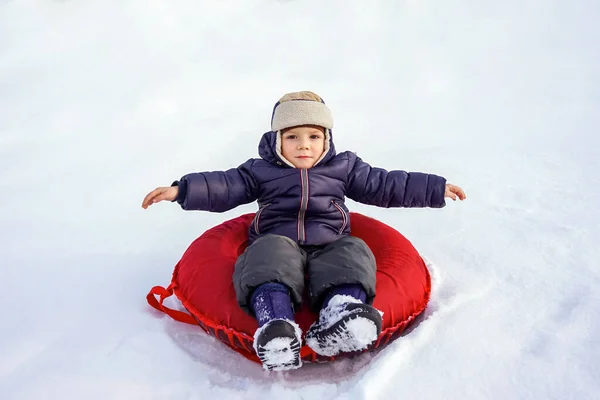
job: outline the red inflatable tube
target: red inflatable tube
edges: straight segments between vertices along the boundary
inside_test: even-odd
[[[167,314],[176,320],[200,326],[205,331],[251,360],[260,362],[253,350],[253,336],[257,326],[256,320],[243,312],[238,306],[232,281],[233,270],[236,259],[247,248],[248,228],[255,214],[245,214],[208,230],[192,243],[176,266],[170,284],[166,289],[159,286],[154,287],[147,296],[148,303],[153,307]],[[388,343],[398,337],[414,319],[425,309],[429,299],[431,287],[430,276],[424,262],[414,247],[403,235],[384,223],[357,213],[351,213],[352,234],[364,240],[374,253],[377,263],[377,294],[373,305],[383,312],[382,333],[370,349],[375,349]],[[305,304],[296,314],[296,321],[305,333],[317,317]],[[301,356],[304,361],[313,362],[329,361],[334,358],[319,356],[306,345],[301,348]],[[162,302],[174,293],[189,313],[168,308]]]

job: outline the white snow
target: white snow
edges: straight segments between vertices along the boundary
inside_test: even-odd
[[[295,369],[296,368],[288,368],[287,365],[293,363],[296,358],[292,350],[293,338],[281,338],[276,338],[268,342],[265,347],[266,355],[264,359],[263,366],[264,369],[269,370],[268,365],[274,366],[273,371]]]
[[[349,303],[361,303],[361,301],[351,296],[347,295],[334,295],[329,301],[326,307],[323,308],[319,313],[319,323],[325,330],[345,316],[352,313],[352,312],[345,309],[345,305]]]
[[[600,4],[597,0],[557,1],[415,1],[278,0],[86,1],[14,0],[0,2],[0,306],[0,391],[2,399],[313,399],[600,399],[600,263],[599,198]],[[141,199],[154,187],[167,185],[187,172],[228,169],[256,156],[259,136],[268,129],[272,105],[284,92],[310,89],[323,96],[333,113],[336,149],[356,151],[365,161],[383,168],[438,173],[465,190],[469,199],[441,209],[382,209],[349,202],[350,209],[379,219],[404,233],[427,259],[434,281],[431,304],[406,334],[379,352],[326,364],[307,364],[295,371],[268,373],[194,327],[172,321],[148,307],[144,297],[153,285],[168,285],[173,267],[193,239],[212,226],[257,208],[252,204],[224,213],[182,212],[176,204],[162,203],[141,210]]]
[[[358,345],[354,344],[347,346],[348,350],[344,349],[342,350],[346,351],[351,351],[355,349],[361,350],[366,348],[366,347],[377,339],[377,335],[376,328],[375,324],[371,321],[364,318],[355,318],[357,319],[350,320],[347,324],[347,331],[355,343],[358,343]]]

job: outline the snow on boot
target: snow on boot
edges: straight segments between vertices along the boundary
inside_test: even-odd
[[[342,295],[334,295],[327,304],[319,313],[319,320],[314,323],[308,331],[305,338],[307,345],[319,355],[328,356],[334,356],[342,352],[353,352],[365,349],[376,340],[381,331],[382,323],[382,313],[371,305],[365,304],[352,296]]]
[[[272,371],[281,371],[295,369],[299,368],[302,364],[300,357],[301,339],[302,334],[300,328],[295,322],[285,319],[275,319],[270,321],[258,329],[254,336],[254,348],[265,370]]]

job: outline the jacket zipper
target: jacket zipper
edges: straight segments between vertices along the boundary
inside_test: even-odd
[[[338,235],[341,235],[346,227],[347,225],[348,218],[346,214],[346,213],[341,206],[337,204],[334,200],[332,200],[332,204],[339,210],[342,215],[343,222],[342,226],[338,232]]]
[[[265,208],[269,206],[272,203],[269,203],[260,208],[255,217],[254,222],[254,228],[257,235],[260,235],[259,226],[259,220],[261,215]]]
[[[298,215],[298,243],[303,245],[306,240],[305,223],[304,220],[309,198],[309,192],[308,171],[304,167],[301,171],[301,185],[302,193],[301,198],[300,209]]]

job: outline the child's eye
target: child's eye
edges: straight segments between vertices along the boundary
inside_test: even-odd
[[[286,139],[296,139],[296,135],[289,135],[284,138]]]
[[[316,134],[312,135],[311,134],[311,139],[323,139],[323,136]]]

